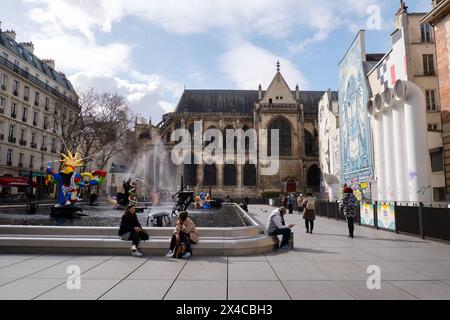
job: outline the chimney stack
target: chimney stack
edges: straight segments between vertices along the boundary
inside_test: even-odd
[[[43,59],[42,61],[47,64],[50,68],[55,69],[55,60],[53,59]]]
[[[300,99],[300,95],[299,86],[297,83],[296,88],[296,100],[299,101]]]
[[[262,100],[263,99],[262,92],[262,88],[261,84],[259,84],[258,89],[258,100]]]
[[[13,30],[6,30],[5,33],[7,37],[15,41],[16,39],[16,32]]]
[[[31,53],[34,54],[34,44],[31,42],[22,42],[24,43],[20,43],[20,45]]]

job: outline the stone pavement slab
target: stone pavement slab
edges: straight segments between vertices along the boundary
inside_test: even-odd
[[[370,266],[376,266],[380,267],[381,273],[381,278],[384,280],[433,280],[433,279],[419,272],[413,270],[411,267],[410,269],[411,263],[406,263],[395,261],[382,261],[372,260],[370,261],[354,261],[353,263],[357,265],[366,270]]]
[[[99,298],[110,289],[116,285],[119,281],[115,279],[86,279],[82,277],[81,282],[81,290],[68,290],[66,283],[63,284],[36,298],[36,300],[95,300]]]
[[[126,279],[113,288],[103,296],[99,300],[162,300],[164,296],[169,289],[173,282],[174,281],[168,280],[130,280]]]
[[[105,262],[101,260],[85,260],[82,258],[75,258],[44,270],[31,275],[27,278],[40,279],[66,279],[74,272],[68,268],[74,266],[80,268],[80,272],[81,274],[85,273],[98,266]]]
[[[351,295],[354,299],[359,300],[417,300],[417,298],[410,294],[397,287],[386,281],[381,281],[381,287],[378,291],[378,289],[368,290],[366,281],[337,281],[338,285]]]
[[[311,261],[312,264],[321,271],[325,275],[327,280],[366,280],[368,277],[366,270],[355,264],[349,261]]]
[[[291,300],[287,292],[279,281],[230,281],[228,285],[228,299],[231,300]]]
[[[47,291],[61,284],[63,282],[59,279],[19,279],[21,280],[14,281],[8,284],[0,286],[0,300],[30,300]]]
[[[226,293],[227,291],[227,281],[191,281],[177,280],[170,289],[164,299],[167,300],[225,300],[227,297]]]
[[[265,262],[233,262],[229,263],[228,272],[229,280],[278,280],[277,276],[267,261]]]
[[[38,260],[33,259],[24,261],[17,264],[2,268],[0,274],[0,278],[6,278],[17,279],[28,276],[33,274],[44,270],[51,267],[63,262],[68,259],[66,257],[62,257],[59,259],[54,259],[46,260],[42,258]]]
[[[178,278],[180,280],[220,280],[227,281],[227,262],[225,258],[224,261],[188,261],[182,270]]]
[[[324,273],[323,273],[316,267],[312,263],[305,261],[281,261],[277,262],[273,261],[272,260],[271,265],[280,280],[325,280],[327,279]]]
[[[293,300],[352,300],[355,299],[335,282],[331,281],[283,281],[284,286]]]
[[[409,263],[401,261],[399,264],[413,270],[418,273],[423,274],[432,280],[450,280],[450,261],[438,261],[416,261],[413,263]],[[400,278],[395,280],[401,280]],[[416,280],[418,279],[413,279]]]
[[[129,275],[127,279],[132,280],[174,280],[178,275],[186,263],[186,260],[176,259],[170,259],[162,258],[160,259],[150,259],[147,261],[131,274]]]
[[[397,287],[422,300],[450,300],[450,286],[444,282],[438,281],[391,281],[391,283]]]
[[[109,260],[105,262],[100,264],[96,267],[83,274],[83,279],[122,279],[131,273],[148,260],[144,259],[125,260],[117,259],[115,260]]]

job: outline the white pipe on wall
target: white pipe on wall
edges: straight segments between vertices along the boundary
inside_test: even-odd
[[[398,80],[394,87],[395,98],[400,101],[404,101],[405,137],[405,147],[407,160],[410,201],[418,201],[428,203],[432,202],[431,183],[431,163],[429,153],[427,134],[426,104],[425,97],[421,89],[415,84],[409,81]]]
[[[383,164],[384,164],[382,142],[383,130],[382,117],[381,113],[378,113],[378,110],[375,106],[375,102],[373,98],[368,101],[367,108],[369,113],[372,117],[373,121],[372,121],[374,133],[373,137],[374,145],[374,156],[375,166],[377,181],[377,196],[376,200],[386,200],[385,172]],[[379,104],[379,108],[382,108],[381,102],[381,98],[380,96]]]
[[[407,160],[405,146],[405,141],[404,132],[405,128],[404,109],[403,101],[399,101],[395,100],[393,108],[393,113],[394,145],[396,164],[396,178],[397,194],[396,201],[409,201],[408,184],[408,173],[406,164]],[[389,89],[392,95],[394,90]]]

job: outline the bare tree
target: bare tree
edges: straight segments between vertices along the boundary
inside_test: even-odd
[[[85,168],[93,166],[89,169],[105,169],[111,158],[118,154],[125,152],[127,146],[126,141],[126,136],[132,126],[132,114],[126,103],[126,99],[116,93],[102,92],[101,93],[94,89],[91,89],[86,92],[81,94],[79,102],[81,108],[81,112],[76,118],[71,121],[67,121],[67,117],[66,110],[62,110],[59,114],[54,113],[55,122],[59,124],[60,128],[61,138],[66,148],[70,150],[75,150],[79,152],[85,160]]]

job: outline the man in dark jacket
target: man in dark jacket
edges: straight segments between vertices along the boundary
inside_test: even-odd
[[[136,213],[136,209],[134,204],[130,204],[122,217],[119,231],[119,235],[123,241],[128,241],[132,240],[133,245],[131,246],[132,256],[139,257],[143,255],[139,250],[138,246],[140,241],[145,241],[149,239],[148,235],[142,228],[135,213]]]

